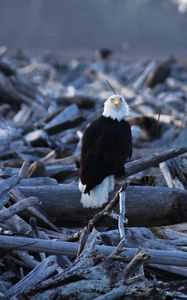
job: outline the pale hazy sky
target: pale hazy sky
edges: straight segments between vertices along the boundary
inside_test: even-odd
[[[0,0],[0,45],[5,45],[11,49],[19,48],[38,49],[42,49],[78,52],[83,50],[94,51],[101,47],[107,47],[114,50],[123,51],[127,53],[158,53],[169,54],[178,52],[182,52],[186,53],[187,45],[187,36],[186,32],[187,24],[187,0],[52,0],[31,0],[27,1],[23,0]]]

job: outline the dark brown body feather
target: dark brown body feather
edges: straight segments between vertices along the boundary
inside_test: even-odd
[[[124,164],[127,159],[131,157],[132,153],[132,144],[131,131],[130,126],[128,122],[123,120],[121,121],[114,120],[108,117],[109,118],[102,116],[91,123],[89,127],[85,131],[83,135],[81,156],[80,167],[80,177],[82,184],[87,186],[84,193],[89,193],[94,187],[102,182],[104,178],[111,175],[120,176],[124,173]]]

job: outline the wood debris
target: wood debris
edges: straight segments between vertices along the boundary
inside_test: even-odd
[[[187,299],[187,257],[186,253],[187,245],[187,125],[187,67],[171,57],[163,61],[147,59],[130,60],[112,58],[110,49],[100,49],[94,59],[67,59],[56,54],[9,53],[6,47],[1,47],[0,52],[0,264],[0,299],[124,299]],[[107,80],[115,90],[123,95],[131,108],[131,114],[129,118],[133,135],[133,153],[132,160],[126,163],[124,177],[116,180],[116,188],[109,203],[101,209],[86,209],[81,206],[78,188],[80,150],[82,133],[91,121],[101,114],[104,100],[112,94]]]

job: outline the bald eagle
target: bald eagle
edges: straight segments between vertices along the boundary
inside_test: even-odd
[[[83,206],[89,208],[100,207],[108,201],[109,194],[114,188],[114,177],[119,177],[124,174],[124,164],[128,158],[130,158],[132,154],[132,146],[131,129],[129,124],[126,120],[129,113],[129,107],[124,98],[120,95],[115,94],[107,99],[104,104],[104,108],[102,116],[92,122],[85,131],[82,138],[82,143],[80,165],[80,173],[79,188],[82,193],[81,198],[81,202]]]

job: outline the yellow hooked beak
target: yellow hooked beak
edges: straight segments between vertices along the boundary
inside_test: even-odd
[[[121,104],[121,99],[117,98],[115,98],[114,97],[113,102],[116,107],[119,107]]]

